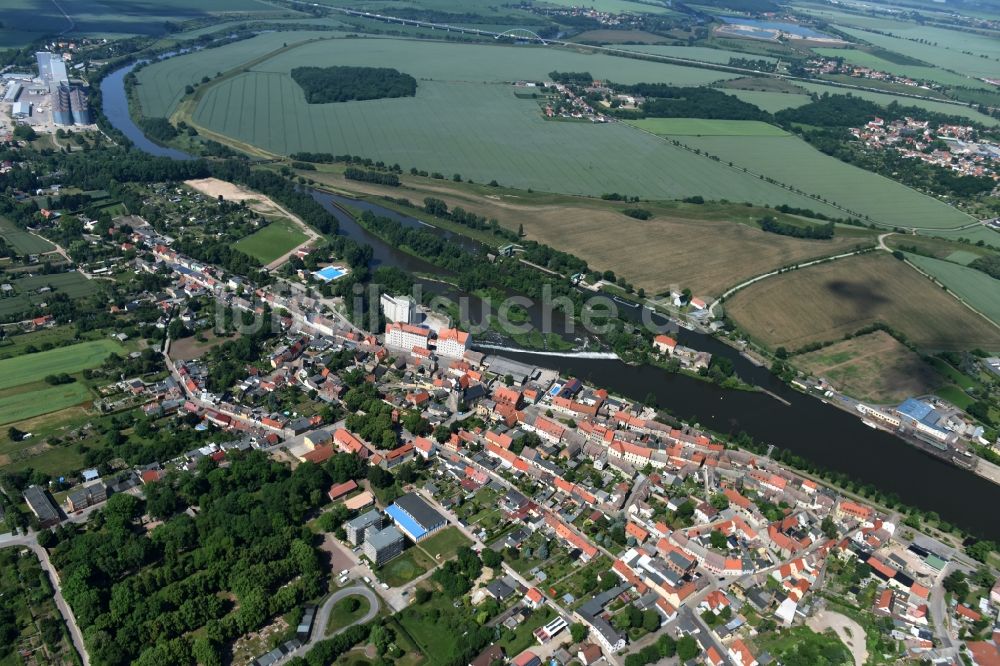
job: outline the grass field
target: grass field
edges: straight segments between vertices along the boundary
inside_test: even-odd
[[[820,152],[798,137],[745,137],[685,137],[682,143],[719,157],[723,162],[731,161],[736,165],[796,187],[807,193],[818,195],[883,224],[906,227],[950,228],[967,224],[973,219],[942,202],[889,179],[848,164]]]
[[[456,550],[462,546],[469,546],[472,542],[456,527],[450,526],[420,542],[419,547],[436,559],[440,558],[442,560],[448,559],[454,555]]]
[[[40,387],[22,392],[0,397],[0,425],[17,422],[57,411],[89,401],[92,397],[89,391],[80,381],[65,385]]]
[[[810,102],[808,95],[791,93],[749,90],[722,89],[721,90],[772,114],[788,108],[798,107]]]
[[[20,254],[32,254],[48,252],[54,250],[54,245],[47,240],[31,234],[21,229],[5,218],[0,217],[0,236],[12,247]]]
[[[430,570],[434,565],[433,561],[422,551],[416,547],[411,547],[398,557],[389,562],[378,570],[378,575],[381,581],[392,587],[399,587],[408,583]]]
[[[978,87],[982,84],[965,77],[934,67],[928,67],[916,65],[901,64],[889,61],[867,52],[856,49],[817,48],[813,50],[826,57],[842,57],[848,63],[915,79],[935,82],[945,85],[972,87]]]
[[[0,361],[0,390],[41,380],[48,375],[60,373],[72,374],[98,365],[111,353],[124,353],[126,349],[116,342],[107,339],[93,341],[7,359]]]
[[[828,347],[794,357],[793,362],[794,366],[817,377],[825,378],[840,390],[857,399],[886,404],[898,403],[907,397],[931,392],[943,385],[943,378],[918,355],[883,331],[875,332],[836,343]]]
[[[875,233],[859,229],[838,229],[835,238],[828,241],[804,240],[762,232],[754,221],[769,213],[785,221],[798,221],[762,208],[749,208],[736,204],[641,203],[655,215],[645,222],[621,214],[619,205],[566,196],[512,191],[468,185],[456,186],[431,179],[403,177],[413,201],[429,196],[443,199],[451,208],[458,206],[489,218],[495,218],[510,229],[522,223],[527,237],[567,251],[586,260],[591,267],[610,270],[653,295],[677,285],[690,287],[697,295],[717,296],[735,284],[759,274],[811,258],[819,258],[874,243]],[[319,182],[363,192],[395,194],[389,189],[354,182],[320,171],[307,173]]]
[[[425,655],[427,666],[442,666],[454,662],[454,658],[459,649],[460,636],[454,634],[458,632],[442,631],[442,627],[465,609],[455,609],[444,594],[433,594],[427,603],[419,605],[410,605],[397,615],[397,619],[416,644],[417,648]]]
[[[366,597],[359,595],[351,595],[334,604],[324,635],[328,636],[339,630],[348,626],[356,622],[366,614],[370,608],[370,604]],[[359,604],[358,608],[353,611],[348,610],[348,603],[352,600],[356,600]]]
[[[788,132],[776,126],[759,121],[706,119],[694,118],[651,118],[628,121],[628,124],[660,136],[737,136],[770,137],[788,136]]]
[[[883,322],[906,335],[908,339],[923,349],[961,350],[979,347],[991,351],[1000,350],[1000,330],[966,308],[953,297],[908,266],[885,253],[875,253],[840,260],[785,273],[759,282],[738,292],[725,302],[727,314],[754,338],[773,349],[779,346],[796,349],[813,342],[835,340],[876,322]]]
[[[291,221],[286,219],[274,219],[268,225],[252,234],[241,239],[234,244],[234,248],[257,259],[264,265],[268,264],[290,251],[308,239],[304,232]]]
[[[14,296],[0,299],[0,319],[16,318],[27,314],[36,305],[51,299],[53,293],[62,293],[71,298],[81,298],[96,293],[98,289],[98,283],[87,279],[79,273],[74,272],[31,276],[10,281],[18,293]],[[52,292],[39,293],[38,290],[45,287],[50,287]]]
[[[908,260],[937,279],[976,309],[1000,324],[1000,281],[978,270],[950,262],[918,255],[907,255]]]

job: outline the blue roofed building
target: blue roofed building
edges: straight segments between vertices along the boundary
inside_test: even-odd
[[[941,447],[950,439],[954,438],[953,433],[941,425],[942,415],[929,403],[910,397],[896,408],[896,412],[899,416],[904,427],[911,427],[917,436],[928,441],[936,446]]]
[[[398,528],[415,543],[447,525],[447,519],[414,493],[409,493],[398,498],[395,503],[389,506],[385,511],[392,519]]]

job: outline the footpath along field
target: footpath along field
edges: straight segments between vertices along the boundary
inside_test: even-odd
[[[809,194],[815,194],[846,208],[868,216],[877,223],[908,228],[953,228],[971,223],[973,219],[941,201],[925,195],[889,179],[848,164],[822,153],[795,136],[773,137],[738,136],[712,137],[682,137],[681,143],[719,157],[723,163],[730,161],[736,165],[796,187]]]
[[[1000,325],[1000,281],[978,270],[947,261],[918,255],[907,254],[907,259],[926,272],[936,278],[972,306]]]
[[[783,346],[793,351],[811,343],[835,340],[877,322],[883,322],[906,335],[917,346],[927,350],[959,350],[979,347],[990,352],[1000,350],[1000,329],[970,310],[918,272],[883,251],[839,260],[789,272],[760,281],[738,292],[726,302],[726,314],[755,339],[772,348]]]
[[[185,86],[199,83],[203,77],[213,78],[218,74],[289,44],[294,44],[321,37],[331,38],[339,33],[320,31],[292,31],[267,33],[224,46],[172,58],[145,66],[135,74],[139,84],[136,89],[142,112],[145,117],[168,117],[175,109],[177,104],[185,93]]]
[[[17,252],[23,254],[32,254],[48,252],[54,249],[53,244],[42,238],[31,234],[19,228],[6,218],[0,217],[0,236]]]
[[[70,384],[55,386],[47,386],[26,392],[0,396],[0,425],[19,422],[39,415],[46,414],[84,403],[91,399],[91,394],[87,387],[77,381]]]
[[[758,136],[773,137],[788,136],[788,132],[776,126],[760,121],[689,118],[649,118],[645,119],[627,121],[630,125],[660,136]]]

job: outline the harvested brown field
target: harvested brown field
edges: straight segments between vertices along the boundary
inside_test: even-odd
[[[661,293],[674,286],[687,287],[700,297],[717,297],[730,287],[752,277],[785,266],[848,251],[859,246],[874,245],[874,235],[863,229],[839,229],[833,240],[807,240],[772,234],[739,222],[769,214],[782,218],[786,217],[772,210],[709,203],[702,205],[668,202],[614,203],[570,196],[533,193],[513,194],[513,190],[482,188],[482,194],[466,191],[436,180],[403,178],[404,188],[390,188],[344,180],[339,174],[303,171],[318,182],[343,190],[407,198],[419,205],[427,195],[444,200],[450,208],[459,207],[495,219],[511,230],[522,224],[526,237],[581,257],[592,269],[611,271],[651,295]],[[619,210],[631,206],[649,209],[655,216],[645,222],[624,215]]]
[[[939,373],[921,359],[919,355],[882,330],[836,343],[828,347],[795,357],[792,362],[794,366],[814,376],[826,379],[836,388],[857,399],[885,404],[896,404],[908,397],[932,392],[944,383]]]
[[[772,348],[780,346],[795,349],[814,342],[835,340],[876,322],[882,322],[903,333],[919,347],[930,350],[956,350],[980,348],[992,351],[1000,350],[1000,329],[959,303],[955,298],[903,263],[882,252],[855,256],[786,273],[760,281],[738,292],[725,302],[728,315],[754,339]]]
[[[236,339],[240,336],[236,334],[231,337],[218,337],[213,330],[199,332],[198,336],[190,336],[171,341],[170,348],[170,355],[172,359],[186,361],[199,359],[213,348],[227,341]],[[199,340],[198,337],[205,337],[204,341]]]

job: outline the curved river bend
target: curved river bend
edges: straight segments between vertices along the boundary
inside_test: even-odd
[[[634,400],[642,400],[649,394],[678,417],[726,433],[747,432],[756,440],[787,449],[888,493],[895,493],[905,503],[937,512],[943,518],[985,538],[1000,539],[1000,523],[992,514],[992,507],[1000,506],[1000,486],[915,449],[890,434],[868,428],[857,417],[789,388],[764,368],[753,365],[728,346],[711,337],[683,330],[678,332],[681,343],[732,359],[739,377],[759,385],[786,400],[787,405],[763,393],[727,390],[683,375],[670,374],[653,366],[630,366],[616,360],[540,356],[527,353],[503,352],[506,356],[529,363],[548,366]],[[339,219],[342,233],[374,247],[374,263],[397,266],[410,272],[441,273],[439,268],[390,246],[369,233],[333,204],[346,203],[413,224],[424,223],[368,202],[355,201],[315,190],[312,195]],[[192,159],[182,151],[157,145],[145,137],[129,116],[123,78],[135,65],[128,65],[106,76],[101,83],[103,112],[112,125],[148,154],[176,159]],[[624,316],[638,316],[623,306]]]

